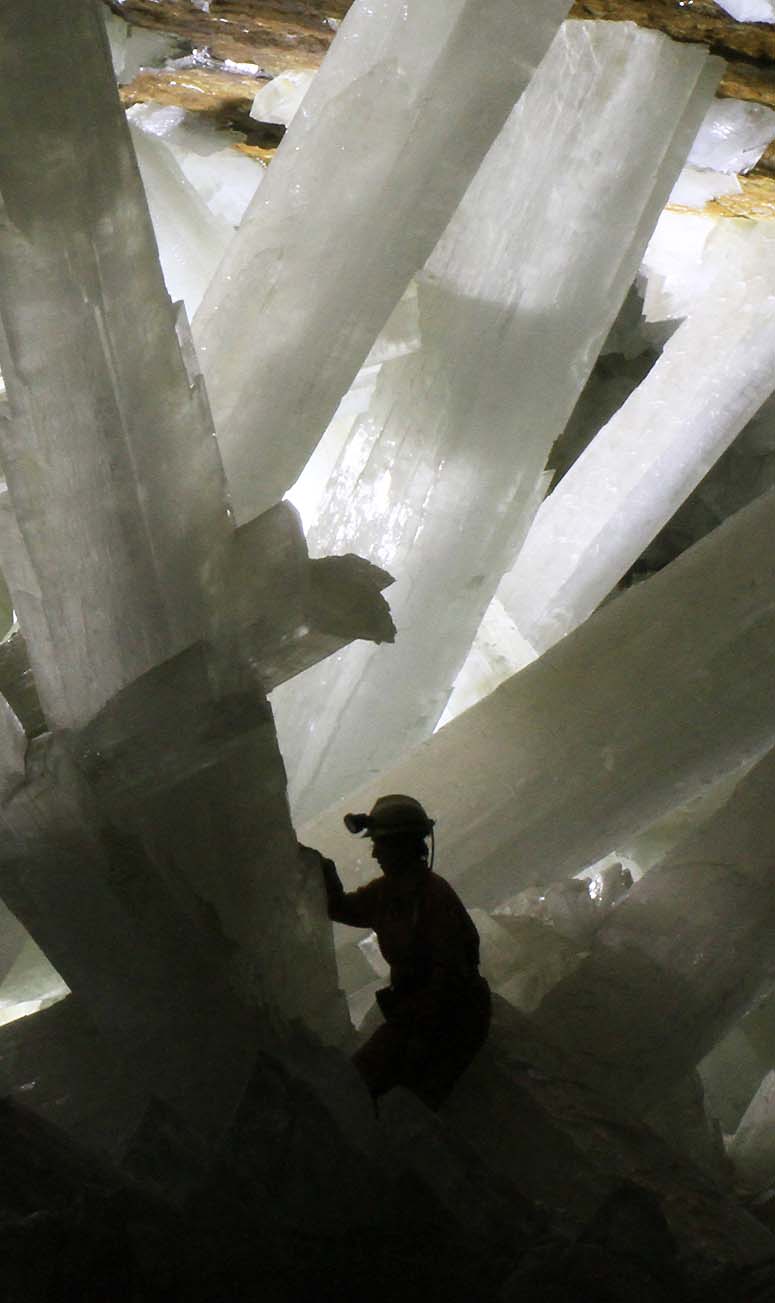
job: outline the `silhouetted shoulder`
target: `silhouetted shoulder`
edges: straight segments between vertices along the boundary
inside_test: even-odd
[[[457,893],[448,881],[436,873],[430,873],[429,878],[429,889],[434,899],[441,904],[446,904],[450,907],[457,907],[466,911]]]

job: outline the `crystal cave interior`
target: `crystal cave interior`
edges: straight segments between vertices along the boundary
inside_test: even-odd
[[[0,589],[0,1293],[12,1303],[433,1301],[469,1303],[764,1303],[775,1295],[775,6],[767,0],[26,0],[0,0]],[[374,877],[368,843],[347,833],[342,817],[387,793],[412,793],[437,820],[437,871],[454,886],[476,926],[494,1010],[488,1040],[437,1112],[400,1087],[373,1104],[350,1058],[382,1019],[375,998],[388,973],[373,934],[329,922],[322,877],[301,843],[333,857],[348,891]]]

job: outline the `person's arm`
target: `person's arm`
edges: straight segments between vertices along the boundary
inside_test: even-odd
[[[302,851],[312,851],[317,857],[322,872],[327,899],[329,918],[333,921],[357,927],[374,927],[376,907],[376,889],[380,886],[378,881],[367,884],[352,892],[345,892],[334,862],[312,848],[302,847]]]

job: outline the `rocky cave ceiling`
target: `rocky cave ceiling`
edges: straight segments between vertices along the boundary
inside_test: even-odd
[[[181,39],[181,55],[192,48],[201,54],[198,66],[184,68],[141,68],[121,92],[125,106],[152,101],[206,114],[242,134],[235,147],[268,163],[280,136],[275,125],[257,123],[248,116],[258,81],[285,71],[315,70],[320,63],[349,4],[344,0],[149,0],[103,0],[113,12],[132,24]],[[775,108],[775,26],[734,20],[711,0],[575,0],[570,17],[631,22],[663,32],[678,41],[703,43],[727,65],[717,94]],[[712,201],[711,211],[760,218],[775,216],[775,142],[741,183],[742,193]]]

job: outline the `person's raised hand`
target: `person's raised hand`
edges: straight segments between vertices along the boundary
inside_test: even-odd
[[[311,868],[315,866],[323,870],[328,866],[335,867],[332,861],[323,856],[317,849],[305,845],[301,843],[297,843],[302,860],[307,866]]]

